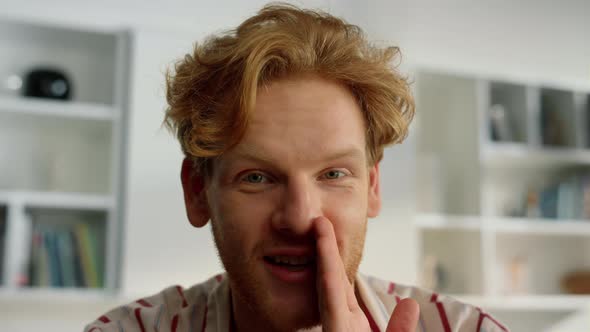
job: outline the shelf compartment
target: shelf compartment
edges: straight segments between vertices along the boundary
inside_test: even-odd
[[[2,21],[0,25],[0,38],[3,42],[2,61],[0,65],[0,77],[2,81],[12,75],[23,77],[29,70],[39,67],[57,69],[65,73],[69,77],[72,88],[73,100],[91,103],[110,105],[116,104],[114,87],[117,79],[116,64],[117,60],[118,34],[76,30],[63,27],[48,26],[12,21]]]
[[[541,137],[541,142],[543,146],[563,147],[574,147],[578,146],[578,131],[574,92],[549,88],[541,88],[540,93],[540,114],[539,125]]]
[[[58,191],[63,192],[108,193],[112,191],[111,176],[113,140],[113,126],[111,122],[95,121],[87,121],[83,119],[71,118],[41,117],[29,114],[5,113],[0,112],[0,190]]]
[[[433,289],[441,293],[466,294],[483,294],[481,251],[481,233],[477,230],[424,229],[420,234],[420,258],[419,265],[421,270],[419,286]],[[435,283],[431,280],[439,278]]]
[[[536,164],[531,163],[515,165],[511,167],[492,167],[486,168],[480,181],[482,202],[482,215],[488,216],[507,217],[550,218],[557,219],[584,219],[585,212],[584,193],[589,188],[586,184],[590,169],[589,165],[544,163],[540,162]]]
[[[20,286],[40,287],[45,288],[49,287],[64,288],[104,288],[105,271],[105,239],[107,214],[103,212],[40,208],[28,208],[27,212],[32,223],[30,242],[30,255],[27,274],[27,283]]]
[[[489,85],[489,103],[487,111],[487,118],[490,129],[490,141],[499,142],[511,142],[526,143],[528,135],[527,126],[528,121],[527,108],[527,86],[505,82],[493,81]]]
[[[590,256],[588,252],[590,245],[590,239],[583,237],[557,237],[552,234],[545,234],[501,233],[496,236],[496,274],[498,295],[546,295],[559,296],[564,295],[561,285],[562,279],[567,273],[590,268]]]

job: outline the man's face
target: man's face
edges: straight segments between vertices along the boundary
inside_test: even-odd
[[[316,325],[319,321],[315,274],[315,239],[312,228],[313,219],[322,215],[332,222],[340,252],[349,280],[353,282],[362,254],[368,217],[374,217],[379,211],[378,167],[368,167],[364,121],[360,108],[350,92],[341,85],[313,76],[281,80],[261,88],[243,140],[214,163],[214,171],[206,186],[206,196],[215,240],[220,256],[228,274],[234,300],[247,305],[277,330],[289,330]]]

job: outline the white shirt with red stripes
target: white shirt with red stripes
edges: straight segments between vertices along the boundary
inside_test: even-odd
[[[136,331],[205,332],[230,331],[230,299],[229,286],[225,275],[218,275],[203,283],[195,285],[188,289],[183,289],[179,286],[170,287],[157,294],[117,308],[100,317],[85,328],[84,332],[127,332]],[[420,307],[420,316],[416,332],[508,332],[507,328],[481,309],[458,301],[452,298],[419,288],[388,282],[359,274],[354,283],[367,310],[367,317],[373,331],[385,331],[390,316],[399,300],[409,297],[417,301]]]

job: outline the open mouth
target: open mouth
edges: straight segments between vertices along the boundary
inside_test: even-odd
[[[275,256],[264,256],[264,261],[274,266],[286,269],[290,271],[302,271],[315,265],[315,258],[312,256],[294,256],[279,255]]]

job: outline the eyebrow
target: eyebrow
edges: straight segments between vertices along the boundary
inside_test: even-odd
[[[274,164],[277,160],[265,153],[261,150],[250,147],[246,147],[242,150],[237,152],[237,158],[242,158],[250,160],[264,163],[269,164]],[[354,158],[362,159],[366,158],[364,154],[364,151],[356,147],[349,147],[329,153],[328,155],[319,159],[322,161],[331,161],[348,158]],[[309,153],[315,153],[310,151]]]
[[[354,147],[351,148],[346,149],[339,151],[338,151],[330,155],[326,158],[323,158],[327,161],[329,161],[347,158],[357,158],[361,159],[365,158],[364,151]]]

